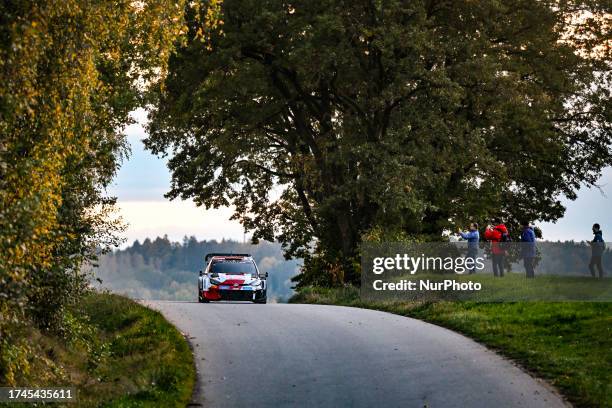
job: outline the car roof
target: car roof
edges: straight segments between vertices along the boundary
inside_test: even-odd
[[[226,253],[212,252],[214,253],[210,253],[206,254],[204,258],[206,262],[207,262],[213,258],[218,257],[216,258],[224,259],[228,257],[237,257],[242,258],[246,257],[251,258],[251,254],[247,253],[236,253],[230,252]]]
[[[232,255],[228,255],[226,256],[214,256],[211,258],[211,262],[214,261],[235,261],[240,260],[247,261],[252,260],[251,256]]]

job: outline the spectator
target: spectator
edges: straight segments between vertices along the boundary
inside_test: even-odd
[[[605,243],[602,236],[602,232],[599,224],[595,223],[592,228],[594,236],[593,240],[590,243],[592,251],[591,259],[589,264],[589,268],[592,276],[596,277],[595,267],[597,267],[599,274],[599,278],[603,278],[604,275],[602,263],[602,257],[605,247]]]
[[[536,236],[534,230],[530,227],[528,220],[521,223],[522,227],[521,240],[521,255],[523,259],[527,278],[535,278],[535,268],[536,246]]]
[[[497,218],[494,223],[495,227],[488,226],[485,232],[485,239],[491,242],[491,247],[493,268],[494,276],[499,277],[504,277],[504,261],[506,253],[506,250],[503,243],[509,241],[508,230],[504,224]]]
[[[464,239],[468,241],[468,250],[466,260],[469,264],[468,268],[469,274],[475,273],[476,267],[476,259],[478,251],[479,242],[480,236],[478,230],[478,224],[474,222],[470,224],[469,232],[459,232],[459,235]]]

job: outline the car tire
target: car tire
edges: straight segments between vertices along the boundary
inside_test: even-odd
[[[263,297],[259,299],[253,300],[253,303],[262,304],[266,304],[267,302],[267,289],[264,289],[263,292]]]

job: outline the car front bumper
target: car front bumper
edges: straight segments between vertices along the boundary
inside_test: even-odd
[[[232,290],[221,290],[216,287],[212,287],[207,291],[203,291],[201,296],[205,299],[213,301],[219,300],[240,301],[256,301],[265,299],[266,293],[263,289],[253,290],[238,290],[240,289]]]

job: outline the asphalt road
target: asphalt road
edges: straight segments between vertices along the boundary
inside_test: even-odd
[[[376,311],[333,306],[286,304],[215,303],[203,304],[184,302],[145,302],[150,306],[159,310],[190,338],[194,348],[199,380],[197,402],[206,407],[403,407],[488,407],[565,407],[564,401],[544,384],[472,340],[451,331],[413,319]]]

